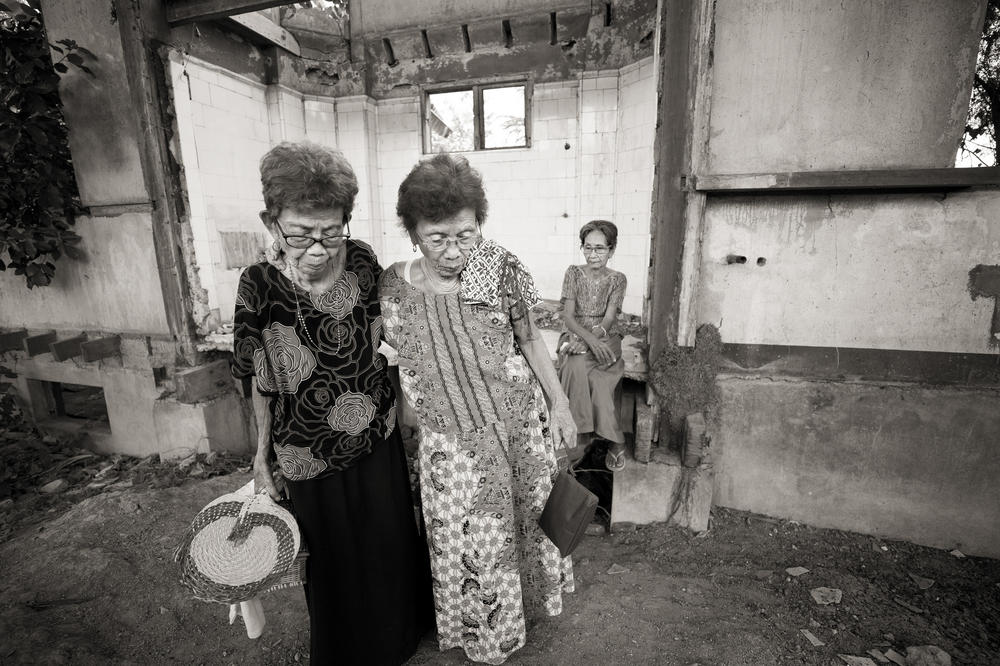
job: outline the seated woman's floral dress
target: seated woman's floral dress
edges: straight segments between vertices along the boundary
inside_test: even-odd
[[[387,361],[378,351],[382,337],[382,319],[376,288],[381,269],[370,249],[354,240],[347,243],[344,272],[330,290],[318,296],[300,288],[273,264],[255,264],[243,271],[238,288],[234,325],[233,376],[256,383],[260,393],[273,398],[271,440],[308,550],[306,591],[311,623],[311,655],[319,663],[358,664],[399,664],[408,659],[431,622],[430,578],[426,550],[414,519],[409,477],[396,420],[395,394],[386,371]]]
[[[622,357],[622,333],[617,322],[627,286],[627,277],[622,273],[609,269],[593,279],[580,266],[570,265],[565,273],[561,301],[573,300],[575,304],[575,319],[585,330],[600,325],[609,311],[615,316],[604,340],[618,359],[609,368],[599,365],[593,352],[589,350],[583,354],[567,354],[563,344],[579,339],[574,334],[564,329],[559,340],[559,374],[562,387],[569,400],[571,412],[580,434],[594,433],[597,437],[620,444],[626,440],[619,422],[615,392],[624,375],[624,361]]]
[[[400,264],[387,269],[379,283],[387,340],[398,352],[402,391],[418,422],[420,488],[432,569],[439,646],[443,650],[459,646],[474,660],[498,665],[525,643],[525,616],[556,615],[562,611],[562,591],[572,592],[572,568],[538,527],[537,521],[551,488],[557,464],[546,424],[548,411],[538,382],[516,344],[512,328],[538,300],[530,276],[516,257],[494,243],[485,240],[472,256],[462,276],[462,292],[436,296],[417,289],[402,276]]]

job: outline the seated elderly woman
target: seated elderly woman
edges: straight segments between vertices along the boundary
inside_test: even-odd
[[[564,330],[558,344],[560,381],[570,401],[571,412],[580,434],[609,442],[605,463],[610,471],[621,471],[625,466],[625,437],[618,421],[615,392],[623,377],[622,338],[618,320],[627,285],[626,275],[607,267],[608,262],[614,254],[617,243],[618,231],[614,224],[605,220],[593,220],[584,225],[579,233],[585,264],[569,266],[564,276],[562,294]]]
[[[538,299],[529,273],[515,255],[480,235],[488,207],[482,181],[464,158],[440,154],[415,166],[400,186],[396,212],[420,257],[393,265],[384,272],[379,288],[388,342],[398,351],[402,391],[418,425],[420,490],[432,567],[439,648],[462,647],[471,660],[498,665],[526,642],[525,617],[560,614],[563,591],[573,591],[571,563],[540,530],[537,521],[550,492],[557,467],[555,446],[573,446],[576,436],[567,401],[546,348],[529,314]]]
[[[259,436],[254,475],[256,490],[280,498],[269,464],[275,454],[309,553],[306,593],[311,629],[311,664],[399,664],[407,660],[430,625],[432,605],[426,548],[415,523],[408,473],[396,420],[395,394],[386,372],[386,360],[378,352],[382,334],[382,319],[376,288],[382,270],[369,246],[351,239],[348,225],[358,187],[353,170],[340,153],[314,144],[279,143],[265,155],[260,165],[265,207],[260,219],[275,239],[270,261],[249,266],[242,274],[236,297],[233,374],[251,384]]]

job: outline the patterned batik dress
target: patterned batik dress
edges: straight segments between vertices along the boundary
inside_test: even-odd
[[[581,266],[570,265],[565,274],[560,301],[574,300],[575,320],[587,330],[602,323],[607,312],[612,311],[615,316],[604,340],[619,359],[609,367],[600,366],[592,351],[581,354],[567,354],[563,345],[578,338],[569,331],[562,332],[559,342],[559,374],[562,387],[569,400],[571,412],[580,434],[594,433],[598,437],[617,443],[625,442],[625,437],[618,420],[618,410],[614,394],[624,375],[624,361],[622,357],[622,337],[617,317],[620,312],[627,285],[626,275],[610,269],[595,278],[590,278]]]
[[[462,647],[470,659],[497,665],[525,643],[525,616],[558,615],[562,609],[561,593],[573,591],[572,566],[540,530],[537,521],[551,488],[556,462],[546,423],[547,411],[539,384],[515,343],[512,324],[537,302],[531,279],[516,257],[488,240],[475,253],[463,276],[462,293],[435,296],[416,289],[393,266],[383,274],[380,291],[387,341],[398,350],[402,390],[418,421],[420,486],[433,577],[439,648]],[[484,272],[466,275],[476,265],[487,268]],[[469,285],[484,287],[474,299]]]

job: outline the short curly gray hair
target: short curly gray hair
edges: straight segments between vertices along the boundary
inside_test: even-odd
[[[267,213],[275,219],[286,209],[305,211],[330,209],[339,207],[343,209],[345,223],[349,220],[359,188],[354,171],[341,152],[309,141],[297,142],[282,142],[270,149],[261,159],[260,168],[263,196]]]

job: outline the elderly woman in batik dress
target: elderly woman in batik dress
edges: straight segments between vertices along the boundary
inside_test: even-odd
[[[609,443],[605,464],[610,471],[623,471],[626,463],[625,437],[619,422],[615,394],[624,374],[624,361],[622,357],[622,335],[618,320],[627,285],[626,275],[607,267],[608,262],[614,254],[619,230],[613,223],[605,220],[593,220],[584,225],[579,233],[585,264],[569,266],[565,273],[562,292],[564,330],[558,344],[560,381],[570,401],[571,412],[580,434]]]
[[[471,660],[498,665],[526,642],[525,618],[558,614],[562,611],[562,593],[572,591],[572,567],[540,529],[537,522],[557,471],[556,448],[575,445],[575,427],[548,352],[529,314],[538,299],[529,273],[515,255],[480,235],[488,207],[481,179],[464,158],[440,154],[415,166],[399,188],[397,212],[420,257],[390,266],[381,277],[380,292],[388,342],[397,349],[402,390],[417,424],[419,482],[432,570],[439,648],[462,647]]]
[[[271,260],[247,267],[239,281],[234,326],[234,375],[251,386],[259,436],[253,474],[257,491],[280,497],[270,466],[275,455],[308,550],[306,595],[311,627],[311,664],[399,664],[409,659],[431,622],[431,591],[426,549],[417,529],[408,474],[397,422],[394,390],[388,378],[385,358],[378,353],[383,323],[376,289],[382,270],[369,246],[350,238],[349,221],[358,186],[353,170],[340,153],[314,144],[282,143],[270,150],[260,162],[264,202],[263,223],[274,238]]]

